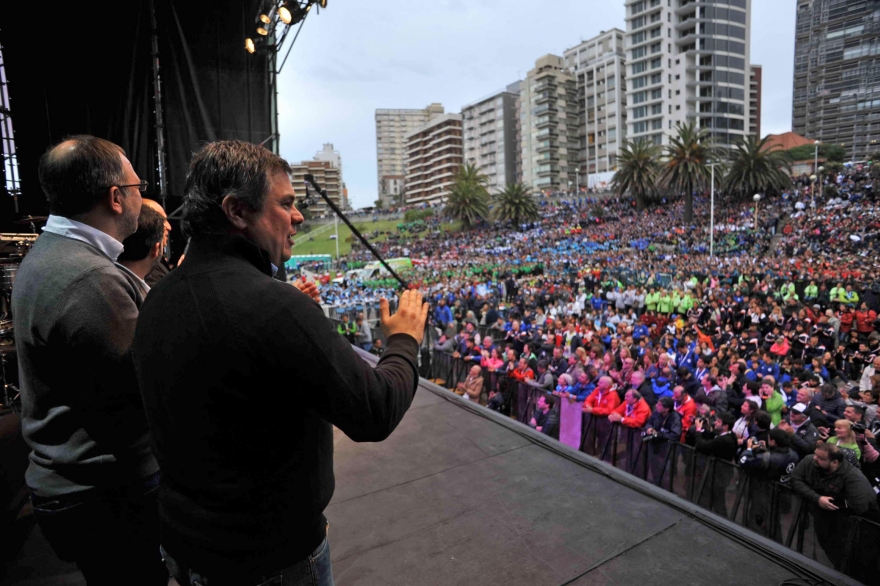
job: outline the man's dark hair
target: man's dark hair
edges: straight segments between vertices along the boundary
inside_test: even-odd
[[[673,408],[674,404],[674,402],[672,398],[668,397],[661,397],[658,401],[658,403],[662,405],[665,409],[669,410]]]
[[[69,218],[74,218],[90,211],[95,208],[106,191],[113,185],[123,182],[123,168],[120,156],[125,154],[122,148],[106,140],[87,135],[76,135],[65,138],[62,142],[74,143],[69,147],[58,149],[58,145],[53,146],[42,155],[39,164],[39,181],[49,203],[50,213]]]
[[[550,394],[546,394],[544,395],[543,395],[545,402],[548,406],[550,409],[554,408],[556,401],[556,397]]]
[[[226,232],[229,224],[221,205],[224,198],[229,195],[233,196],[244,202],[252,211],[262,210],[269,188],[270,177],[283,173],[289,175],[292,167],[284,160],[263,147],[242,141],[217,141],[206,145],[193,157],[184,190],[182,228],[187,236]]]
[[[160,213],[150,206],[143,204],[140,211],[137,230],[123,241],[124,250],[119,257],[119,261],[137,261],[145,259],[156,244],[161,242],[164,236],[165,224],[165,219]]]
[[[791,441],[788,433],[783,430],[778,428],[775,428],[769,431],[768,437],[775,442],[777,448],[790,448],[791,444]]]
[[[762,430],[766,430],[771,427],[772,419],[769,413],[763,410],[759,410],[755,415],[755,424],[758,428]]]
[[[538,369],[547,370],[548,366],[548,362],[547,361],[542,359],[538,361],[536,365]]]
[[[837,445],[828,443],[821,441],[815,445],[814,451],[822,451],[828,454],[829,460],[841,463],[844,461],[844,454]]]
[[[642,397],[641,393],[637,390],[633,388],[628,391],[629,392],[630,392],[635,400],[638,401],[643,398]]]
[[[722,424],[730,429],[732,429],[736,422],[736,417],[732,413],[724,412],[718,415],[717,414],[717,419],[721,420]]]

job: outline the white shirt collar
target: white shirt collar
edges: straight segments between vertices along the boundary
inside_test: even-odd
[[[114,262],[122,252],[124,248],[121,242],[104,232],[88,225],[62,216],[50,215],[46,224],[41,230],[84,242],[98,249]]]
[[[150,291],[150,286],[142,279],[136,274],[127,267],[117,261],[116,266],[123,271],[137,280],[138,284],[143,288],[144,296]]]

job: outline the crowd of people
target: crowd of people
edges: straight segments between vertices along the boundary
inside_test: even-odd
[[[516,230],[496,224],[438,237],[384,245],[381,252],[394,256],[405,246],[418,263],[408,278],[432,295],[434,324],[438,334],[434,354],[465,361],[467,376],[451,385],[456,392],[496,410],[522,417],[522,402],[531,389],[539,390],[522,421],[544,433],[559,437],[559,402],[578,403],[585,414],[638,430],[658,440],[681,441],[768,479],[787,482],[813,509],[823,548],[835,566],[843,560],[843,542],[828,537],[839,529],[840,509],[880,522],[876,492],[880,490],[877,405],[880,394],[880,274],[875,263],[880,209],[869,174],[852,169],[826,181],[836,188],[821,196],[799,181],[782,195],[758,202],[726,199],[715,202],[714,250],[710,253],[707,197],[695,196],[695,222],[684,223],[684,200],[671,198],[638,212],[633,200],[582,198],[543,203],[540,220]],[[352,282],[344,287],[351,297],[371,294]],[[768,519],[758,519],[753,526],[766,534]]]

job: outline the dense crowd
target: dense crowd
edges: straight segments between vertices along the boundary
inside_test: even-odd
[[[708,197],[695,197],[695,222],[683,222],[684,201],[673,198],[638,212],[632,200],[581,198],[544,203],[540,220],[516,230],[494,224],[455,234],[435,232],[422,239],[382,245],[382,252],[395,257],[405,251],[419,262],[408,278],[432,294],[433,322],[439,335],[434,354],[455,357],[473,366],[454,390],[493,409],[517,415],[517,385],[541,390],[523,422],[558,437],[558,402],[578,403],[585,413],[670,441],[686,442],[700,450],[751,469],[763,478],[786,482],[814,508],[822,546],[835,565],[843,559],[843,544],[827,537],[840,528],[833,517],[823,518],[846,502],[849,512],[880,521],[875,490],[880,491],[877,406],[880,393],[880,275],[875,264],[880,208],[869,176],[854,169],[826,181],[836,189],[812,194],[808,181],[798,181],[781,196],[758,202],[724,199],[715,202],[714,255],[709,255]],[[375,294],[353,282],[339,289],[352,299]]]

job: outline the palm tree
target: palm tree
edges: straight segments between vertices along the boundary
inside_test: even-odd
[[[527,187],[521,184],[508,184],[504,190],[494,196],[494,205],[493,214],[496,220],[504,222],[508,221],[516,225],[536,221],[540,216],[537,203]]]
[[[460,168],[456,176],[455,182],[447,198],[443,214],[453,219],[461,221],[464,228],[468,228],[477,224],[480,219],[485,219],[489,215],[488,202],[489,197],[487,188],[488,178],[479,171],[474,165],[466,164]]]
[[[639,210],[644,209],[647,197],[655,192],[659,166],[660,148],[645,139],[638,139],[634,141],[625,140],[618,156],[618,169],[612,180],[612,187],[620,197],[628,192],[635,197]]]
[[[729,193],[737,193],[743,196],[750,196],[755,193],[770,191],[780,191],[791,184],[791,177],[786,171],[789,167],[790,160],[788,155],[778,144],[770,148],[764,148],[769,138],[760,139],[750,134],[736,144],[734,149],[730,154],[729,168],[724,178],[723,189]]]
[[[718,151],[705,129],[697,129],[696,122],[692,121],[685,124],[679,123],[676,128],[679,136],[672,137],[665,150],[666,161],[662,167],[659,181],[663,187],[685,194],[685,222],[689,223],[693,221],[693,195],[695,191],[707,189],[711,181],[711,169],[708,165],[718,160]]]

